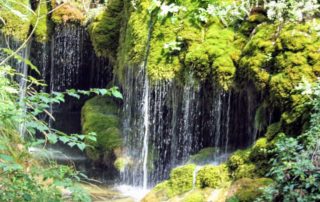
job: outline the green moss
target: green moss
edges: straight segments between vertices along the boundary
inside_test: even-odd
[[[228,183],[230,180],[230,179],[227,166],[224,164],[222,164],[218,166],[209,165],[202,167],[198,172],[196,182],[197,187],[202,188],[208,187],[213,188],[218,188],[225,187]]]
[[[298,24],[289,22],[283,25],[263,23],[258,26],[245,47],[243,52],[243,56],[240,60],[239,71],[239,75],[243,82],[247,83],[248,79],[252,81],[257,89],[262,91],[269,95],[267,99],[267,107],[272,107],[281,108],[282,112],[281,121],[283,128],[286,128],[286,132],[290,134],[295,131],[308,120],[306,116],[308,110],[304,104],[306,101],[306,97],[301,95],[298,91],[295,90],[303,78],[310,82],[314,82],[319,73],[318,65],[316,61],[320,56],[316,50],[319,45],[320,38],[314,30],[311,24],[307,22]]]
[[[223,27],[218,20],[212,20],[204,26],[192,22],[188,12],[181,11],[175,15],[179,19],[173,22],[170,18],[164,19],[156,19],[156,17],[152,18],[153,26],[150,43],[150,52],[147,65],[148,74],[151,81],[168,80],[175,78],[179,78],[184,82],[186,72],[195,76],[198,80],[203,81],[208,80],[215,81],[222,88],[226,90],[230,89],[234,82],[236,70],[236,64],[240,57],[243,41],[238,39],[235,35],[234,30]],[[125,25],[126,29],[122,31],[120,47],[118,57],[118,74],[123,75],[126,66],[139,66],[144,62],[149,30],[148,23],[150,20],[150,15],[144,11],[150,6],[150,2],[142,1],[138,4],[136,11],[129,8],[128,21],[129,22]],[[168,53],[165,47],[166,44],[179,42],[179,49],[172,53]],[[190,10],[196,9],[200,6],[200,2],[190,1],[186,1],[182,4]]]
[[[264,158],[260,157],[262,158],[253,159],[263,154],[260,154],[266,151],[262,149],[264,145],[260,145],[265,142],[261,140],[265,139],[261,139],[257,141],[257,142],[253,147],[246,150],[239,150],[233,153],[229,158],[226,163],[228,167],[229,171],[231,175],[234,180],[246,177],[247,178],[254,178],[262,175],[268,167],[263,168],[262,165],[265,165],[265,162],[267,162],[266,157]]]
[[[192,189],[193,187],[193,174],[196,167],[196,165],[192,164],[188,164],[174,169],[170,172],[170,176],[169,183],[170,189],[169,196],[171,197],[188,191]]]
[[[203,202],[207,201],[205,199],[204,193],[203,193],[200,191],[194,191],[190,193],[185,196],[184,197],[182,201],[185,202]]]
[[[82,130],[84,134],[95,132],[97,135],[97,142],[90,142],[91,145],[94,146],[94,149],[88,149],[87,154],[94,159],[97,159],[98,154],[102,154],[106,152],[113,152],[113,150],[122,146],[122,142],[121,133],[119,129],[120,124],[120,120],[118,116],[118,109],[116,103],[113,102],[111,98],[105,97],[94,97],[86,102],[82,110]]]
[[[226,163],[228,167],[231,172],[235,171],[238,167],[244,164],[249,162],[249,160],[250,150],[238,150],[232,154],[228,159]]]
[[[233,80],[235,76],[236,70],[236,68],[232,60],[229,56],[221,56],[223,57],[218,57],[214,62],[213,67],[215,70],[216,75],[218,83],[224,90],[228,90],[233,83]]]
[[[266,135],[267,140],[269,140],[269,141],[273,139],[280,131],[281,133],[281,122],[276,122],[278,123],[274,123],[268,126],[267,131],[265,137]]]
[[[177,34],[181,28],[168,19],[165,21],[157,21],[153,29],[152,37],[150,43],[150,51],[148,59],[148,72],[149,78],[154,81],[160,80],[173,79],[177,73],[181,70],[181,66],[179,58],[179,51],[171,52],[169,53],[167,49],[164,48],[167,43],[173,43],[179,41]]]
[[[1,7],[0,8],[0,17],[5,21],[5,25],[1,28],[1,33],[2,31],[5,35],[13,37],[16,41],[21,41],[25,40],[28,36],[30,28],[32,16],[32,13],[25,7],[31,7],[30,4],[29,0],[21,0],[18,2],[22,4],[14,3],[10,4],[11,8]],[[16,14],[13,13],[12,10],[15,10]]]
[[[35,39],[37,42],[44,43],[48,41],[50,37],[52,30],[52,24],[50,20],[48,19],[49,15],[48,13],[50,9],[50,8],[47,2],[43,1],[41,1],[36,11],[34,12],[38,15],[39,13],[39,16],[34,16],[32,20],[32,25],[35,26],[36,26],[35,32]],[[38,18],[38,21],[37,26],[36,24]]]
[[[253,163],[245,163],[247,164],[242,164],[235,170],[234,175],[234,180],[240,179],[243,178],[254,178],[258,176],[256,172],[257,169],[255,164]]]
[[[264,159],[267,155],[268,151],[268,142],[267,138],[262,138],[258,139],[251,149],[250,158],[252,161]]]
[[[123,172],[129,163],[128,159],[123,157],[119,157],[119,159],[118,157],[114,163],[115,168],[120,172]]]
[[[154,202],[167,201],[169,198],[168,193],[170,188],[169,183],[169,181],[165,181],[161,183],[160,183],[153,188],[142,200],[142,202]]]
[[[190,68],[194,71],[196,76],[201,80],[207,80],[210,75],[214,75],[211,79],[215,81],[222,89],[226,90],[230,89],[234,81],[236,70],[235,63],[237,63],[240,57],[241,52],[239,49],[242,44],[236,42],[235,34],[233,30],[224,28],[216,24],[212,24],[208,29],[203,32],[204,34],[202,42],[195,40],[191,43],[189,47],[185,58],[185,62],[186,66]],[[200,34],[197,38],[201,38]]]
[[[233,197],[231,197],[226,201],[229,201],[250,202],[255,201],[263,192],[261,188],[268,186],[274,182],[271,179],[265,178],[251,179],[247,178],[243,178],[233,183],[230,189],[233,193]],[[230,199],[233,198],[233,200]]]
[[[216,154],[216,149],[212,147],[208,147],[210,148],[205,148],[201,150],[197,153],[189,157],[188,163],[194,163],[198,165],[204,164],[208,163],[213,160],[214,156],[215,152]]]
[[[52,21],[57,24],[64,24],[68,22],[71,23],[76,23],[78,24],[80,23],[85,19],[83,11],[81,11],[78,7],[73,5],[70,3],[66,3],[61,6],[57,7],[56,8],[53,12],[51,18]]]
[[[307,46],[315,42],[315,41],[317,37],[314,37],[310,31],[310,27],[308,24],[304,24],[288,23],[290,24],[286,24],[283,30],[280,35],[279,39],[281,40],[281,44],[283,49],[293,51],[300,51],[302,50]]]
[[[162,182],[155,186],[156,187],[150,191],[142,201],[146,202],[157,201],[165,201],[176,196],[192,190],[193,186],[193,174],[196,167],[197,166],[193,164],[189,164],[187,165],[181,166],[173,169],[170,173],[170,178],[166,181]]]
[[[117,49],[119,45],[119,38],[121,22],[122,17],[123,1],[121,0],[109,0],[106,10],[102,10],[101,13],[96,16],[94,20],[89,26],[88,28],[91,40],[95,51],[98,56],[113,58],[115,61],[116,53]]]
[[[117,56],[117,64],[116,73],[120,82],[124,83],[124,76],[128,67],[133,68],[142,64],[146,51],[146,45],[148,37],[149,22],[150,18],[149,13],[147,12],[150,5],[150,2],[146,0],[142,0],[137,2],[136,9],[132,7],[132,5],[130,2],[124,1],[123,18],[126,19],[121,22],[120,37],[120,42],[118,51]]]

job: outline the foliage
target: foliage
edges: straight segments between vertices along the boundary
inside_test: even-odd
[[[49,94],[42,92],[37,92],[34,88],[45,85],[38,80],[30,76],[22,75],[9,66],[0,66],[0,106],[0,164],[1,184],[0,197],[1,201],[62,201],[66,191],[71,196],[74,201],[91,201],[90,196],[74,183],[80,180],[79,173],[68,167],[52,165],[45,167],[31,157],[28,152],[28,147],[37,146],[41,145],[45,146],[48,142],[53,144],[60,141],[72,147],[76,146],[81,150],[91,146],[83,142],[89,140],[93,142],[97,139],[94,133],[89,133],[86,135],[73,134],[67,135],[61,132],[50,128],[39,116],[44,113],[48,114],[53,119],[54,119],[48,111],[52,104],[58,104],[64,101],[65,96],[71,96],[79,99],[80,95],[111,95],[118,98],[123,98],[117,88],[105,89],[91,89],[86,91],[70,89],[65,92],[53,92]],[[12,55],[20,62],[28,64],[36,74],[40,71],[27,60],[23,59],[17,55]],[[16,79],[22,80],[26,82],[26,89],[20,88]],[[40,135],[41,133],[45,139],[36,139],[35,134]],[[3,49],[4,53],[11,54],[10,51]]]
[[[308,18],[312,17],[319,12],[318,8],[319,10],[320,5],[317,0],[282,0],[276,1],[272,0],[267,2],[265,6],[267,10],[267,14],[269,19],[274,20],[284,21],[285,20],[292,20],[301,21]]]
[[[202,188],[208,187],[213,188],[220,188],[224,187],[229,184],[230,178],[227,166],[224,164],[222,164],[218,166],[207,165],[201,168],[198,172],[196,182],[197,187]]]
[[[290,201],[316,201],[320,199],[319,187],[318,183],[320,179],[319,168],[320,167],[319,160],[320,153],[319,146],[319,135],[320,129],[319,125],[320,121],[320,87],[319,82],[313,85],[305,81],[306,85],[301,85],[299,89],[303,89],[302,94],[308,95],[311,101],[305,104],[313,106],[313,112],[310,121],[310,128],[297,138],[287,137],[282,134],[275,144],[273,152],[275,156],[271,160],[272,167],[269,174],[275,181],[275,185],[266,189],[264,196],[259,200],[264,201],[273,199],[277,200]]]

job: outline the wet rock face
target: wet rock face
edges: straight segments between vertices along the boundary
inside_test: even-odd
[[[214,84],[197,84],[192,77],[184,85],[174,81],[157,82],[154,84],[146,85],[144,71],[135,71],[134,68],[127,68],[126,81],[123,87],[124,93],[124,102],[123,133],[125,140],[126,155],[136,164],[124,170],[122,174],[122,180],[130,184],[141,185],[144,179],[143,174],[147,170],[147,175],[149,186],[153,185],[157,182],[167,178],[171,169],[176,166],[186,162],[191,155],[206,147],[213,147],[217,148],[217,154],[220,154],[250,145],[256,138],[259,134],[254,127],[254,116],[259,100],[254,92],[249,89],[245,91],[239,92],[231,91],[227,93],[216,89]],[[144,123],[146,116],[148,120],[147,129],[148,144],[142,144],[145,139],[146,133],[146,128],[143,123]],[[142,158],[142,151],[148,150],[147,158]],[[149,109],[145,112],[146,103]],[[146,92],[149,92],[146,99]]]

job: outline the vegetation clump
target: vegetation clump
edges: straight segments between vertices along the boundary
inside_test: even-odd
[[[85,18],[83,11],[82,11],[77,7],[69,3],[65,3],[59,6],[55,9],[54,10],[52,14],[51,19],[55,24],[60,24],[73,23],[80,24]]]
[[[104,155],[109,156],[113,154],[114,150],[120,148],[122,145],[122,139],[120,129],[120,120],[118,114],[118,108],[116,103],[111,99],[107,97],[94,97],[86,102],[86,103],[82,109],[82,127],[83,133],[87,134],[92,132],[96,133],[97,142],[91,142],[94,148],[87,148],[87,155],[94,160],[98,160]]]
[[[221,188],[227,186],[230,181],[230,178],[227,166],[224,164],[218,165],[220,166],[207,165],[203,167],[199,170],[197,175],[196,182],[197,187],[202,188],[208,187],[213,188]]]
[[[197,166],[193,164],[189,164],[187,165],[181,166],[173,169],[170,173],[170,177],[168,180],[161,183],[155,186],[155,188],[149,193],[147,195],[143,200],[145,202],[154,200],[155,201],[159,201],[160,199],[167,200],[173,197],[187,192],[193,189],[193,175],[196,167]]]
[[[115,60],[116,56],[117,49],[119,45],[119,39],[122,16],[122,13],[124,4],[122,0],[109,0],[107,6],[107,8],[99,13],[90,24],[88,28],[91,40],[96,53],[98,56],[107,57],[111,58],[111,59]]]

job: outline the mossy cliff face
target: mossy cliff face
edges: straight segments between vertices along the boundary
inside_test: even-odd
[[[100,56],[111,58],[115,60],[116,55],[119,44],[119,39],[122,15],[124,4],[122,0],[108,0],[108,4],[106,9],[101,11],[95,18],[93,22],[88,27],[89,32],[92,43],[97,55]]]
[[[113,162],[108,162],[109,159],[115,159],[117,152],[122,146],[122,141],[120,129],[120,119],[118,115],[118,109],[117,105],[111,98],[105,97],[94,97],[86,102],[82,109],[82,130],[85,135],[92,132],[96,133],[97,137],[97,142],[89,142],[94,148],[89,148],[85,151],[89,157],[94,160],[108,161],[105,163],[109,163],[113,164]]]
[[[190,12],[200,7],[200,3],[193,1],[183,1],[184,8],[174,14],[177,20],[159,17],[156,9],[152,10],[152,1],[143,0],[134,8],[127,4],[127,21],[122,29],[118,58],[118,72],[120,80],[126,66],[137,66],[144,63],[147,57],[147,68],[149,77],[151,81],[165,80],[182,77],[183,72],[193,73],[200,81],[209,80],[217,81],[220,87],[227,90],[232,86],[236,71],[236,65],[241,53],[240,50],[243,45],[243,35],[236,35],[233,29],[225,28],[217,19],[212,19],[206,24],[194,24],[190,18]],[[146,57],[146,46],[150,44],[150,54]],[[150,38],[147,37],[151,28],[151,33]]]
[[[304,123],[306,117],[302,117],[308,110],[304,105],[307,99],[299,92],[294,89],[305,79],[310,82],[314,82],[318,74],[318,63],[319,53],[317,52],[319,43],[319,35],[313,28],[312,22],[298,23],[288,23],[282,24],[274,24],[264,23],[257,26],[255,31],[247,43],[243,52],[243,56],[240,60],[239,71],[239,76],[243,81],[252,80],[256,88],[267,95],[266,97],[269,107],[273,107],[282,112],[281,120],[283,125],[289,129],[294,127],[296,123]],[[287,133],[299,133],[299,131],[290,130]]]

